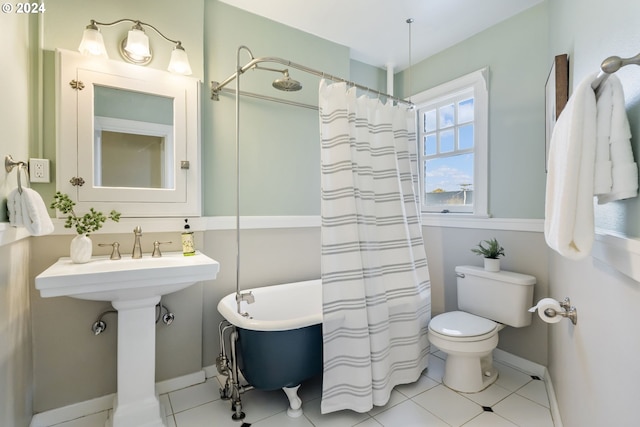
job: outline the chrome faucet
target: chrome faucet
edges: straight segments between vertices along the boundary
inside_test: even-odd
[[[140,226],[135,226],[137,227],[133,230],[135,237],[134,244],[132,252],[132,258],[134,259],[138,259],[142,258],[142,250],[141,245],[140,238],[142,234],[142,230]]]
[[[247,292],[239,293],[236,293],[236,296],[237,310],[240,315],[245,317],[249,317],[249,314],[245,312],[242,312],[241,307],[241,302],[243,301],[249,303],[247,304],[251,304],[255,302],[255,298],[251,291]]]

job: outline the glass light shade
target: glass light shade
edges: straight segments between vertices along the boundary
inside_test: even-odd
[[[144,31],[136,28],[132,28],[128,33],[127,37],[127,41],[126,45],[124,49],[130,53],[134,55],[142,57],[146,57],[151,56],[149,45],[149,40]]]
[[[170,62],[168,67],[168,71],[176,74],[187,75],[192,75],[192,70],[189,63],[188,57],[185,50],[179,45],[174,48],[172,52]]]
[[[90,56],[95,56],[99,57],[108,58],[102,35],[98,29],[87,27],[84,31],[82,39],[80,45],[78,49],[83,55]]]

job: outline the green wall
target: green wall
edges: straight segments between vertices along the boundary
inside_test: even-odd
[[[409,73],[405,71],[395,76],[396,93],[405,97],[428,89],[484,67],[489,67],[489,211],[492,216],[504,218],[544,218],[545,169],[544,90],[546,79],[551,63],[547,53],[548,45],[548,23],[546,3],[542,3],[417,64],[412,69],[412,88],[408,87]]]
[[[241,215],[320,215],[320,152],[317,111],[248,98],[241,98],[240,127]],[[205,6],[205,72],[209,80],[221,81],[232,75],[236,67],[237,48],[242,45],[248,46],[256,57],[279,57],[339,76],[349,76],[349,52],[347,48],[251,14],[216,1],[206,1]],[[204,210],[205,215],[235,215],[235,99],[233,95],[221,94],[220,101],[210,101],[207,93],[203,101],[202,117]],[[319,78],[291,68],[291,77],[302,82],[303,90],[295,93],[280,92],[271,87],[271,82],[281,74],[252,69],[241,76],[241,91],[247,91],[309,104],[316,106]],[[240,57],[240,66],[251,60],[244,50]],[[286,68],[278,64],[263,63],[265,67]],[[235,89],[235,81],[227,87]],[[210,81],[204,85],[210,90]]]
[[[237,9],[215,0],[192,0],[179,8],[170,7],[171,0],[163,0],[165,7],[159,7],[157,1],[148,0],[132,4],[122,0],[90,8],[82,0],[60,0],[47,11],[44,29],[45,50],[58,48],[77,49],[83,27],[92,19],[107,21],[129,16],[151,23],[172,36],[183,40],[196,76],[202,76],[202,126],[203,214],[207,216],[235,215],[235,158],[236,132],[234,95],[221,94],[220,101],[210,101],[211,80],[222,81],[232,74],[236,67],[237,47],[247,45],[256,57],[279,57],[380,89],[386,88],[386,71],[350,60],[348,48]],[[489,191],[489,209],[493,216],[507,218],[542,218],[544,211],[544,84],[550,66],[547,3],[542,3],[414,66],[411,92],[417,93],[485,66],[490,68]],[[318,215],[320,210],[319,141],[317,111],[241,97],[240,127],[241,213],[245,215]],[[280,75],[271,72],[252,70],[241,75],[241,89],[317,106],[318,77],[290,69],[291,76],[303,83],[303,90],[295,93],[278,92],[271,87],[271,81]],[[128,24],[102,29],[111,59],[120,59],[114,44],[128,31]],[[171,45],[164,46],[151,38],[158,56],[149,66],[165,68]],[[50,118],[45,137],[45,155],[55,158],[54,137]],[[410,91],[406,86],[406,71],[396,74],[395,93],[407,97]],[[243,51],[240,56],[240,65],[250,61],[249,55]],[[276,68],[285,68],[277,64],[263,64]],[[235,88],[235,81],[227,87]]]

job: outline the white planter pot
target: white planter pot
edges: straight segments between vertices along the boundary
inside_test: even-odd
[[[484,258],[484,268],[486,271],[495,272],[499,272],[500,270],[500,259]]]
[[[75,263],[84,263],[88,262],[91,258],[92,254],[92,242],[89,236],[85,235],[78,235],[72,239],[70,246],[70,256],[71,260]]]

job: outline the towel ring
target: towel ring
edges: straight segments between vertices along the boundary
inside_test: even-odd
[[[21,195],[23,190],[22,186],[20,170],[24,170],[26,178],[27,188],[29,188],[29,177],[27,165],[24,161],[15,161],[11,155],[5,155],[5,169],[8,173],[12,172],[15,167],[18,167],[17,175],[17,179],[18,191]]]

